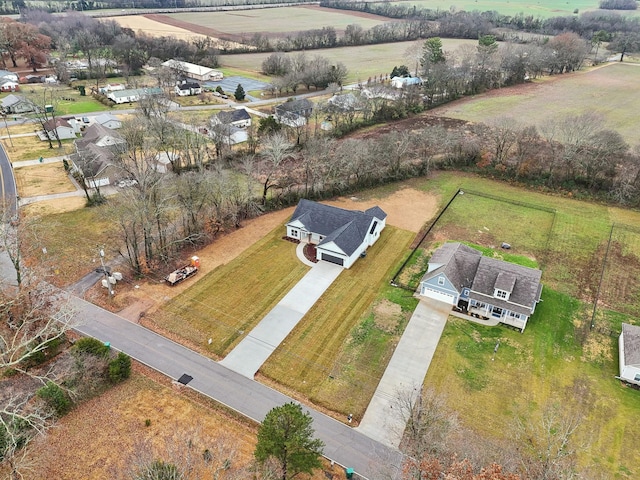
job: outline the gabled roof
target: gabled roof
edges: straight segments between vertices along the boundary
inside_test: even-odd
[[[277,111],[285,112],[294,113],[300,114],[308,110],[313,109],[314,103],[304,97],[303,99],[300,99],[288,101],[276,107]]]
[[[539,299],[541,288],[541,270],[530,268],[504,261],[483,256],[480,260],[478,267],[471,289],[472,291],[492,297],[492,303],[497,306],[503,306],[519,313],[527,313],[527,310],[519,311],[513,304],[529,307],[529,311]],[[493,298],[494,292],[496,288],[510,292],[508,302]]]
[[[432,255],[429,264],[437,268],[429,271],[423,278],[423,281],[438,275],[444,273],[456,289],[461,292],[463,288],[469,287],[472,283],[478,267],[482,254],[477,250],[458,242],[446,243],[436,250]]]
[[[165,61],[162,65],[167,67],[176,69],[185,72],[186,74],[203,76],[211,74],[213,72],[220,73],[219,71],[212,68],[178,60],[170,59],[172,60]]]
[[[1,100],[2,107],[9,107],[22,102],[28,102],[28,101],[25,97],[18,95],[10,94]]]
[[[470,298],[485,302],[491,297],[491,304],[503,308],[522,314],[530,314],[532,309],[539,300],[542,289],[540,270],[527,267],[496,259],[483,256],[481,252],[458,242],[444,244],[434,252],[429,262],[429,271],[424,275],[422,282],[444,273],[459,293],[464,288],[470,288]],[[499,289],[510,293],[508,301],[494,297],[495,289]]]
[[[151,87],[147,88],[132,89],[112,91],[107,95],[115,98],[119,98],[135,96],[143,97],[149,95],[155,95],[162,94],[163,90],[158,87]]]
[[[635,366],[640,368],[640,326],[637,326],[624,323],[622,325],[622,333],[624,353],[624,364]]]
[[[183,82],[185,83],[178,84],[177,87],[181,90],[188,90],[201,88],[199,83],[195,82]]]
[[[119,121],[118,118],[113,115],[109,113],[102,113],[100,114],[95,116],[95,122],[101,125],[103,125],[106,123],[113,121]]]
[[[327,100],[328,104],[336,109],[345,111],[354,110],[358,107],[358,100],[356,96],[352,93],[345,93],[347,94],[335,95]]]
[[[101,139],[107,136],[124,141],[123,137],[116,131],[106,127],[101,124],[96,122],[85,129],[82,139],[75,140],[76,148],[81,149],[90,144],[93,144],[97,142]]]
[[[307,231],[323,236],[325,238],[318,244],[321,246],[333,242],[347,255],[352,255],[363,242],[367,234],[373,220],[383,221],[387,214],[378,207],[374,207],[366,212],[343,209],[303,199],[299,203],[291,218],[289,223],[300,222]]]
[[[58,127],[65,127],[72,128],[70,124],[66,119],[58,117],[57,118],[46,121],[43,125],[45,130],[47,131],[51,131],[57,128]]]
[[[221,111],[216,115],[219,121],[224,124],[229,124],[240,121],[250,120],[251,118],[249,114],[246,109],[242,108],[240,109],[236,109],[232,111]]]

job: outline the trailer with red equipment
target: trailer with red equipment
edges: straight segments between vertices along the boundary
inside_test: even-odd
[[[192,256],[190,264],[184,266],[172,272],[165,277],[165,281],[171,286],[175,285],[192,276],[196,274],[200,266],[200,261],[198,256]]]

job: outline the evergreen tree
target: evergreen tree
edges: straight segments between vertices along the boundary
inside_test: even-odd
[[[281,468],[281,480],[288,480],[300,473],[312,473],[314,469],[321,467],[320,458],[324,444],[321,440],[313,438],[314,431],[311,425],[313,420],[309,414],[303,412],[300,405],[293,403],[287,403],[270,411],[266,416],[258,432],[256,448],[254,454],[257,461],[263,463],[270,458],[275,458]]]
[[[234,94],[234,96],[237,101],[241,101],[244,100],[246,95],[244,90],[241,84],[238,84]]]

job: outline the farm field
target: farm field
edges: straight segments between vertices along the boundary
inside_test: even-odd
[[[522,86],[501,89],[456,101],[433,110],[433,114],[475,122],[488,123],[499,117],[511,117],[518,121],[541,126],[550,116],[557,117],[593,112],[603,115],[607,127],[620,133],[631,146],[640,144],[640,136],[638,132],[637,113],[640,109],[640,96],[632,94],[640,83],[640,66],[633,64],[622,64],[614,62],[592,70],[551,77]]]
[[[314,50],[306,53],[308,56],[321,55],[334,62],[341,62],[345,64],[349,71],[347,82],[366,81],[370,77],[390,74],[394,66],[405,64],[413,71],[415,67],[415,60],[411,60],[406,53],[410,48],[423,43],[421,42],[398,42],[393,43]],[[235,68],[242,70],[257,71],[261,70],[262,62],[272,53],[253,53],[249,54],[220,55],[220,61],[223,66]],[[452,52],[462,45],[476,45],[477,41],[473,40],[451,39],[442,39],[444,52]],[[298,52],[292,52],[287,54],[295,56]]]
[[[462,10],[471,11],[496,11],[503,15],[514,15],[520,13],[546,18],[550,17],[572,15],[575,9],[579,9],[579,14],[589,10],[597,10],[599,3],[597,0],[572,0],[565,2],[559,2],[555,0],[542,0],[533,2],[529,0],[423,0],[413,0],[408,3],[424,8],[447,10],[453,7],[458,11]]]
[[[314,6],[302,6],[222,12],[195,12],[170,14],[166,15],[171,18],[215,30],[227,35],[232,35],[234,40],[239,36],[251,37],[253,33],[261,33],[269,36],[313,29],[318,29],[328,26],[334,27],[338,31],[344,30],[349,24],[358,24],[365,29],[393,20],[382,17],[343,10],[336,10]]]
[[[142,15],[133,15],[106,17],[105,20],[111,20],[116,22],[122,27],[131,29],[135,32],[143,32],[153,37],[172,36],[186,41],[196,38],[202,38],[207,36],[176,26],[170,25],[156,21],[141,14]]]

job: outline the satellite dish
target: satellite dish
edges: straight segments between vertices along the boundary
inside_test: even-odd
[[[123,275],[119,272],[113,272],[113,279],[114,277],[116,281],[121,281],[123,277]]]

